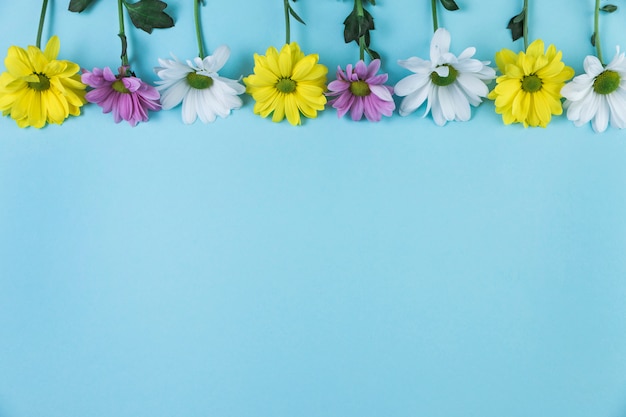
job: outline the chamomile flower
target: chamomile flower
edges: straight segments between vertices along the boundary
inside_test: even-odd
[[[229,47],[221,46],[215,50],[214,54],[203,58],[197,57],[184,63],[176,59],[158,59],[160,66],[154,69],[161,80],[156,82],[157,88],[161,94],[161,104],[163,109],[167,110],[177,106],[182,102],[182,119],[185,124],[193,124],[198,117],[203,123],[214,122],[217,116],[224,118],[228,116],[233,109],[239,109],[242,105],[242,101],[239,95],[245,93],[245,87],[235,80],[219,76],[218,72],[227,61],[230,55]]]
[[[398,61],[398,65],[415,73],[400,80],[395,86],[395,94],[404,97],[400,105],[399,111],[400,115],[405,116],[413,112],[427,100],[424,116],[431,112],[436,125],[443,126],[449,121],[468,121],[471,117],[471,106],[478,106],[489,93],[487,84],[495,78],[495,70],[488,66],[489,62],[473,59],[476,49],[472,47],[467,48],[457,57],[449,51],[451,40],[450,34],[445,28],[438,28],[433,35],[430,47],[430,61],[415,57]]]
[[[567,117],[577,126],[581,126],[591,121],[592,127],[595,132],[604,132],[610,124],[613,127],[622,129],[626,127],[626,63],[625,54],[620,52],[618,46],[616,55],[608,65],[603,66],[598,58],[591,55],[586,57],[584,61],[585,74],[578,75],[561,89],[561,93],[566,99],[564,106],[567,110]]]

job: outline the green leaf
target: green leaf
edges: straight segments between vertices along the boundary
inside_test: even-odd
[[[344,39],[346,43],[354,41],[358,43],[359,42],[359,38],[364,37],[367,45],[369,42],[369,31],[375,29],[373,16],[366,10],[364,10],[364,15],[360,17],[354,9],[344,21],[345,28],[344,29]]]
[[[611,13],[615,12],[618,8],[618,7],[612,4],[608,4],[600,8],[600,10],[604,12]]]
[[[515,41],[523,37],[523,29],[525,17],[525,9],[521,13],[511,18],[509,22],[507,27],[511,32],[512,40]]]
[[[459,7],[454,0],[440,0],[445,9],[451,11],[459,10]]]
[[[367,48],[365,49],[368,54],[372,60],[375,59],[380,59],[380,57],[379,53],[369,48]]]
[[[132,22],[136,27],[143,30],[148,33],[151,33],[154,28],[168,28],[174,26],[174,21],[168,14],[163,11],[167,6],[167,4],[160,0],[140,0],[132,4],[124,0],[124,4],[127,9]]]
[[[347,17],[344,21],[344,37],[345,43],[349,43],[353,41],[358,41],[359,33],[359,26],[358,19],[356,14],[356,10],[353,10]]]
[[[70,0],[68,10],[72,12],[76,12],[79,13],[83,11],[91,4],[96,0]]]
[[[289,7],[289,12],[291,16],[299,22],[305,25],[307,25],[306,24],[300,16],[295,12],[293,8]]]

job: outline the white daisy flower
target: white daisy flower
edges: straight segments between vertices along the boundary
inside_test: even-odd
[[[432,110],[432,117],[437,125],[442,126],[448,121],[468,121],[471,116],[471,106],[478,106],[489,92],[486,84],[495,78],[495,70],[487,65],[491,62],[471,59],[477,50],[473,47],[466,48],[458,57],[449,52],[451,39],[450,34],[446,29],[440,28],[434,32],[430,47],[430,61],[415,57],[398,61],[399,65],[415,73],[404,78],[395,85],[394,90],[396,95],[405,97],[401,102],[399,110],[400,115],[405,116],[413,112],[427,100],[427,105],[424,116]]]
[[[578,127],[591,121],[594,132],[604,132],[609,125],[621,129],[626,127],[626,61],[625,54],[621,53],[618,46],[615,57],[605,68],[596,56],[587,56],[584,61],[585,74],[578,75],[561,89],[561,95],[566,98],[564,105],[567,110],[567,117]]]
[[[202,59],[197,57],[192,61],[187,59],[186,64],[176,59],[158,59],[160,67],[156,67],[155,71],[161,80],[156,82],[157,88],[160,92],[162,108],[166,110],[174,107],[182,102],[182,119],[185,124],[193,124],[198,116],[202,122],[206,123],[215,121],[216,116],[227,117],[233,109],[239,109],[242,105],[242,101],[239,95],[245,92],[245,87],[237,81],[219,76],[218,71],[224,66],[230,55],[230,49],[226,46],[220,46],[213,54]]]

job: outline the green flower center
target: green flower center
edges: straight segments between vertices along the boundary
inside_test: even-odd
[[[111,86],[115,91],[122,93],[131,93],[129,92],[131,91],[126,88],[121,80],[117,80],[113,82]]]
[[[189,85],[193,88],[200,90],[210,88],[213,84],[213,78],[193,72],[190,72],[186,77]]]
[[[603,94],[604,95],[612,93],[618,89],[620,85],[621,79],[620,74],[614,71],[610,70],[606,70],[595,78],[593,85],[594,91],[599,94]]]
[[[42,74],[36,73],[33,75],[37,75],[39,81],[35,82],[28,82],[28,86],[33,89],[37,91],[44,91],[49,89],[50,87],[50,81],[49,79],[46,75]]]
[[[458,71],[455,68],[448,64],[442,65],[448,67],[449,71],[448,76],[444,77],[440,76],[436,71],[431,72],[430,77],[433,83],[438,86],[443,87],[450,85],[455,82],[458,75]]]
[[[296,82],[289,78],[281,78],[276,85],[276,89],[282,93],[287,94],[291,93],[295,91],[297,86]]]
[[[359,80],[360,81],[357,81],[351,82],[350,86],[350,90],[352,94],[358,97],[363,97],[368,96],[371,92],[371,91],[367,82]]]
[[[533,93],[539,91],[542,87],[542,83],[541,79],[537,76],[533,74],[522,77],[522,89],[526,92]]]

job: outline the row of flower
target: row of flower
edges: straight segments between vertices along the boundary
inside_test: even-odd
[[[370,46],[373,18],[364,5],[375,5],[375,0],[354,0],[353,12],[345,19],[345,42],[355,42],[359,47],[360,61],[338,68],[335,79],[328,83],[328,69],[320,63],[317,54],[304,54],[296,42],[290,40],[290,17],[302,22],[288,0],[284,0],[286,32],[285,45],[279,50],[270,46],[264,55],[255,54],[253,73],[239,81],[220,76],[219,72],[229,59],[230,52],[227,46],[218,47],[212,55],[205,54],[201,38],[199,10],[203,0],[193,0],[199,54],[193,60],[160,59],[155,71],[159,79],[154,87],[145,82],[132,71],[129,64],[124,24],[124,7],[135,26],[149,32],[153,29],[171,27],[174,21],[164,12],[166,5],[161,0],[118,1],[122,47],[121,64],[116,73],[109,67],[82,70],[75,62],[57,59],[60,49],[60,40],[54,35],[41,50],[41,36],[48,0],[43,0],[37,43],[25,49],[11,45],[5,60],[6,71],[0,75],[0,109],[21,127],[43,128],[47,123],[61,124],[70,116],[77,116],[86,102],[98,104],[105,113],[112,113],[115,122],[128,121],[132,126],[149,120],[149,112],[182,106],[182,121],[188,125],[199,119],[205,123],[215,121],[218,116],[224,118],[243,105],[240,95],[247,93],[254,99],[254,113],[278,123],[285,119],[293,125],[301,125],[301,117],[314,118],[329,105],[336,109],[339,118],[348,114],[352,120],[378,121],[393,114],[396,109],[395,96],[400,97],[398,113],[405,117],[425,105],[424,116],[431,115],[436,124],[442,126],[449,121],[469,121],[472,109],[490,98],[505,124],[520,123],[526,127],[547,126],[553,115],[561,115],[565,107],[568,119],[579,127],[590,122],[595,132],[604,132],[608,126],[626,128],[626,57],[618,48],[611,62],[605,65],[601,54],[598,20],[601,11],[612,12],[617,8],[612,5],[600,6],[600,0],[595,0],[594,29],[592,40],[597,52],[584,60],[584,73],[574,77],[574,70],[562,62],[562,54],[553,44],[546,47],[540,38],[528,44],[528,0],[524,0],[522,12],[509,21],[513,41],[524,37],[524,50],[518,53],[506,48],[496,53],[495,60],[499,75],[489,62],[475,59],[476,48],[468,47],[458,57],[450,52],[451,36],[446,29],[438,27],[437,1],[450,11],[459,10],[455,0],[432,0],[434,34],[431,41],[429,60],[416,57],[398,61],[399,65],[412,73],[393,85],[388,85],[388,75],[381,72],[380,56]],[[80,12],[86,9],[94,0],[70,0],[70,10]]]

